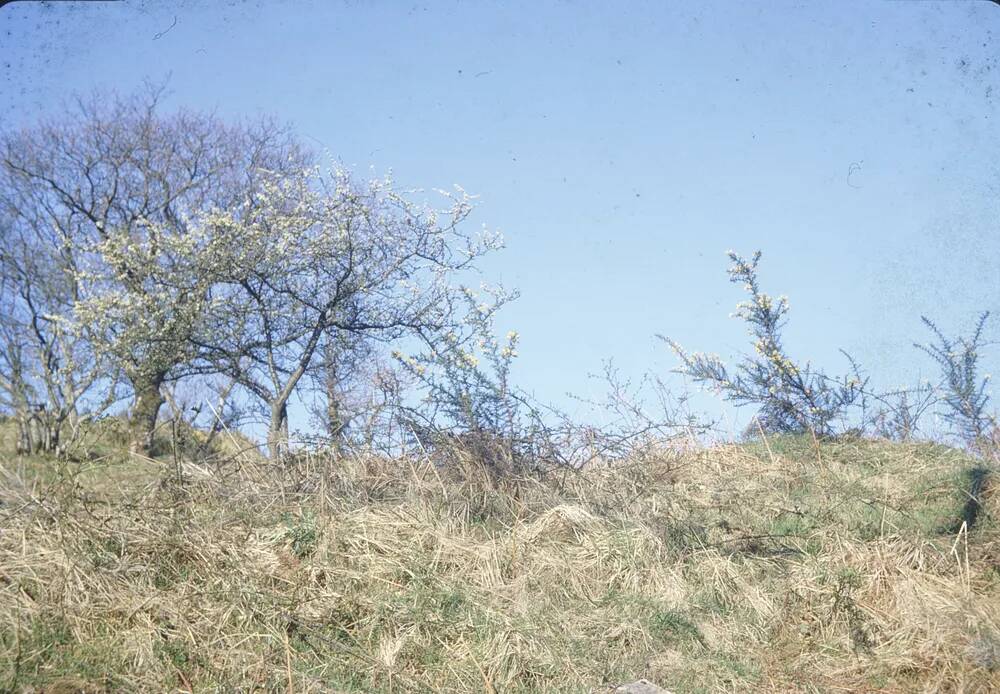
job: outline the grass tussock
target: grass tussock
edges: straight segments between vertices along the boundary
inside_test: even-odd
[[[756,444],[682,452],[656,451],[640,462],[615,464],[503,486],[467,466],[462,472],[442,470],[426,461],[304,455],[277,465],[244,454],[217,468],[110,456],[82,463],[7,458],[0,468],[0,690],[20,692],[193,691],[369,692],[374,691],[598,692],[643,676],[673,691],[983,692],[1000,690],[1000,507],[988,483],[979,485],[975,504],[968,501],[978,462],[946,447],[856,441],[821,443],[786,437]]]

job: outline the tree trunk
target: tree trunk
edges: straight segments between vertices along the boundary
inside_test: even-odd
[[[28,415],[22,411],[18,411],[15,416],[16,422],[16,453],[19,455],[30,455],[32,452],[32,443],[30,431],[30,420]]]
[[[50,453],[57,452],[60,438],[60,424],[56,416],[49,412],[43,410],[39,414],[39,422],[41,433],[41,446],[44,451]]]
[[[50,450],[48,444],[48,429],[45,409],[43,405],[34,405],[27,421],[27,433],[29,444],[29,451],[37,455]]]
[[[133,381],[135,393],[135,399],[130,419],[131,439],[130,450],[145,455],[149,455],[152,449],[155,430],[159,411],[165,400],[160,390],[164,378],[161,374],[149,379]]]
[[[288,425],[287,400],[282,399],[271,404],[271,415],[267,440],[269,454],[272,459],[277,459],[287,451],[289,438]]]
[[[64,421],[56,417],[51,417],[46,423],[47,433],[46,435],[48,450],[61,458],[65,456],[65,448],[62,444],[62,430]]]
[[[341,412],[341,407],[339,396],[335,391],[328,394],[327,411],[327,419],[326,426],[328,435],[333,443],[335,447],[339,447],[343,439],[344,430],[346,425]]]
[[[328,366],[326,376],[326,426],[328,435],[336,446],[340,444],[346,423],[343,418],[339,388],[339,382],[335,368]]]

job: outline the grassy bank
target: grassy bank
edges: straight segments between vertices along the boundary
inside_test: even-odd
[[[946,447],[861,441],[824,443],[790,438],[689,452],[660,451],[640,460],[498,489],[477,475],[451,475],[420,460],[303,456],[278,467],[244,454],[219,467],[181,464],[182,480],[172,459],[142,460],[111,453],[81,463],[4,457],[0,471],[0,691],[343,691],[598,692],[643,676],[673,691],[1000,691],[1000,506],[987,478],[977,505],[967,493],[981,476],[976,461]]]

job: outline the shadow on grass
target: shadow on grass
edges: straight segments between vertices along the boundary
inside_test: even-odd
[[[976,525],[983,510],[982,498],[986,491],[990,478],[990,472],[985,466],[979,466],[971,469],[966,473],[967,483],[967,498],[963,506],[960,518],[955,521],[948,529],[950,533],[957,533],[961,531],[963,524],[967,530],[972,530]]]

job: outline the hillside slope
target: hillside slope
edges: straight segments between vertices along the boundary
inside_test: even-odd
[[[999,691],[1000,682],[1000,507],[973,460],[956,451],[934,445],[852,441],[823,443],[791,438],[684,453],[663,452],[638,460],[499,489],[474,475],[457,476],[418,460],[341,459],[306,454],[279,466],[237,455],[222,467],[183,465],[181,481],[173,462],[111,456],[75,463],[4,457],[0,473],[0,692],[223,691],[350,692],[384,691],[597,692],[643,676],[675,692],[754,691]],[[974,483],[983,504],[969,501]]]

